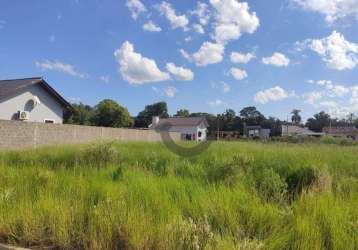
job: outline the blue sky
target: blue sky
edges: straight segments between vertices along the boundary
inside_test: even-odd
[[[162,1],[146,0],[95,0],[33,1],[13,0],[1,2],[0,15],[0,75],[2,79],[42,76],[69,101],[94,105],[104,98],[112,98],[127,107],[132,115],[136,115],[145,105],[164,100],[168,103],[170,114],[183,107],[193,112],[221,113],[229,107],[237,111],[246,106],[254,105],[266,115],[285,119],[293,108],[302,109],[304,119],[321,110],[325,110],[334,116],[342,117],[351,112],[358,114],[358,0],[292,0],[272,1],[204,0],[200,1],[178,0]]]

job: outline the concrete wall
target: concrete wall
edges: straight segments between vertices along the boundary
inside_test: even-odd
[[[55,99],[38,84],[27,87],[21,93],[11,96],[4,100],[0,100],[0,119],[7,120],[12,120],[17,119],[17,112],[21,110],[22,111],[27,111],[30,113],[30,117],[29,121],[36,122],[44,122],[45,119],[53,120],[56,123],[62,123],[63,119],[63,109],[58,101]],[[31,101],[34,96],[38,97],[41,103],[41,104],[33,108]]]
[[[151,142],[158,142],[162,140],[160,134],[152,130],[123,129],[119,128],[110,128],[57,124],[49,124],[30,122],[12,121],[0,120],[0,150],[9,149],[34,148],[47,145],[70,144],[74,144],[87,143],[102,140],[138,141]],[[171,132],[171,137],[176,141],[180,141],[180,133]]]

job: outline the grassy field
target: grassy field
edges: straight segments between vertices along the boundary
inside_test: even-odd
[[[232,249],[358,249],[358,147],[312,144],[265,144],[250,142],[223,143],[213,143],[207,152],[192,158],[181,158],[169,152],[160,144],[136,143],[56,147],[20,152],[0,152],[0,242],[29,247],[50,247],[57,249]]]

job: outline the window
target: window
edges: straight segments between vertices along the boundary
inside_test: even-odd
[[[45,119],[44,122],[46,123],[50,123],[51,124],[55,123],[55,121],[51,119]]]
[[[198,138],[201,138],[202,136],[202,132],[200,132],[202,131],[198,132]]]

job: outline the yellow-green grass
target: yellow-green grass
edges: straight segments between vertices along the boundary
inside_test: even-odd
[[[266,144],[250,142],[218,142],[211,145],[208,151],[191,158],[182,158],[172,153],[159,143],[114,143],[78,146],[62,146],[23,151],[0,153],[0,242],[27,247],[52,247],[56,249],[349,249],[358,249],[358,147],[312,144]]]

